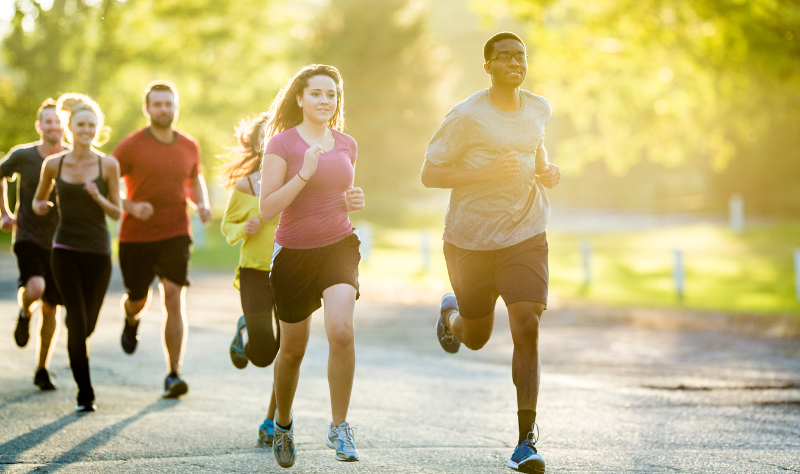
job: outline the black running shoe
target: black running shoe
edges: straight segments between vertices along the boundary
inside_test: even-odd
[[[25,317],[23,312],[21,309],[18,317],[17,326],[16,326],[14,335],[16,344],[20,347],[24,347],[27,345],[29,338],[29,333],[30,317]]]
[[[178,375],[173,373],[168,375],[165,379],[164,386],[164,391],[161,397],[171,399],[180,397],[188,392],[188,386],[185,381],[181,379]]]
[[[76,412],[81,413],[88,413],[93,412],[97,410],[97,406],[96,405],[92,403],[88,403],[88,404],[81,405],[77,405],[76,408]]]
[[[121,344],[123,349],[125,353],[129,354],[133,354],[135,352],[137,345],[139,339],[137,333],[140,320],[134,325],[129,324],[126,317],[124,324],[124,328],[121,337]]]
[[[47,370],[43,368],[36,371],[33,383],[37,386],[43,391],[47,391],[56,390],[57,387],[53,384],[50,378],[50,374]]]

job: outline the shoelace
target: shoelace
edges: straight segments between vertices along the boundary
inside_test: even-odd
[[[357,428],[348,426],[346,427],[338,427],[334,428],[335,432],[336,432],[338,437],[343,441],[342,450],[344,450],[348,446],[355,450],[354,441],[354,435],[353,431]]]
[[[538,425],[534,422],[531,427],[531,431],[528,434],[527,439],[530,440],[534,446],[537,441],[538,443],[539,436],[539,432]],[[534,433],[535,430],[535,435]]]
[[[290,453],[291,448],[288,445],[288,443],[284,443],[285,439],[293,443],[293,433],[275,429],[275,433],[274,444],[278,447],[281,452],[285,450]]]

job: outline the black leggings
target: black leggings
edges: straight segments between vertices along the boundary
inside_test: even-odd
[[[273,326],[274,302],[269,277],[271,272],[248,268],[240,268],[239,271],[241,303],[245,319],[249,339],[245,349],[245,353],[248,359],[257,367],[266,367],[273,362],[279,349],[279,336],[280,330],[278,325],[278,336],[274,335]]]
[[[61,295],[66,311],[67,342],[69,359],[74,379],[78,387],[78,404],[88,404],[94,402],[94,394],[90,377],[87,345],[86,340],[93,332],[96,326],[99,313],[111,276],[111,256],[69,250],[55,247],[52,253],[52,269],[55,281]]]

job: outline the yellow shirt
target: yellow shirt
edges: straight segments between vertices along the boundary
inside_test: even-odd
[[[279,216],[266,223],[262,220],[260,229],[253,236],[247,236],[244,231],[246,222],[253,218],[260,218],[259,209],[259,198],[234,189],[229,200],[222,222],[221,229],[223,234],[230,245],[235,245],[241,238],[243,242],[240,253],[239,267],[237,268],[234,285],[238,290],[239,286],[239,268],[252,268],[264,271],[270,271],[275,233],[279,220]]]

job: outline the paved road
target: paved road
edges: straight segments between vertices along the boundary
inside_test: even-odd
[[[585,310],[554,309],[547,312],[541,337],[544,371],[539,409],[540,447],[551,473],[759,473],[800,472],[800,341],[749,338],[718,332],[688,332],[621,325],[587,317]],[[65,331],[61,330],[51,369],[58,375],[59,391],[41,394],[32,387],[34,344],[19,350],[12,341],[14,301],[0,300],[0,470],[7,472],[280,472],[269,451],[257,447],[256,432],[267,406],[272,371],[250,367],[240,372],[230,364],[227,348],[238,313],[238,297],[227,275],[199,275],[189,295],[191,328],[184,373],[191,392],[178,402],[158,398],[164,372],[160,341],[160,316],[154,305],[141,326],[142,343],[134,356],[124,355],[117,342],[123,322],[118,308],[119,292],[108,295],[96,333],[90,340],[92,371],[99,411],[82,417],[73,413],[75,392],[65,351]],[[350,416],[362,458],[361,463],[337,463],[323,442],[330,414],[325,371],[327,348],[320,316],[315,316],[313,334],[302,370],[295,411],[298,460],[292,472],[459,473],[512,472],[504,467],[516,438],[515,399],[510,370],[510,337],[505,311],[499,308],[495,334],[483,351],[446,355],[438,346],[433,329],[437,306],[388,304],[365,297],[356,309],[357,372]]]

